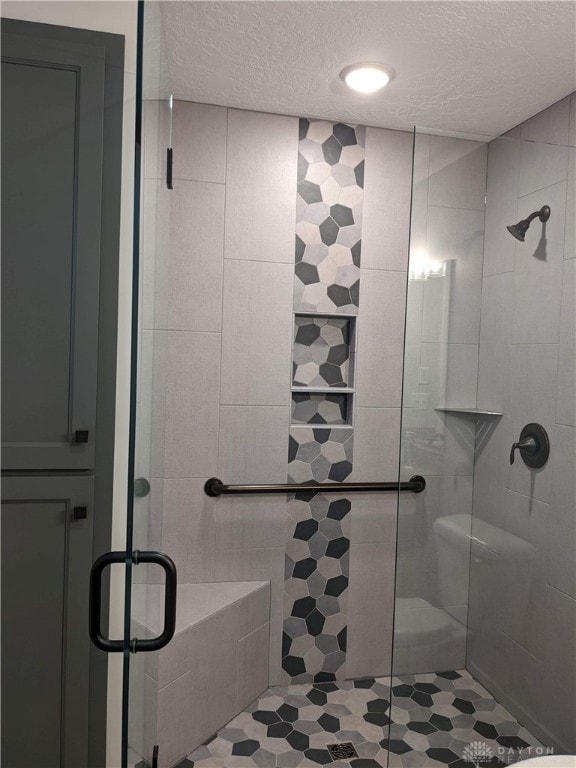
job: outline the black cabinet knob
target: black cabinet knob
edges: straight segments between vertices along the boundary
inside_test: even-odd
[[[89,439],[89,430],[76,430],[74,434],[74,444],[84,444],[88,443]]]
[[[77,506],[73,508],[73,519],[78,520],[87,519],[87,506]]]

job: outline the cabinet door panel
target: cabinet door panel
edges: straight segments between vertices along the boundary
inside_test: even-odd
[[[89,705],[88,581],[92,553],[93,505],[93,477],[21,477],[2,479],[1,547],[2,689],[2,764],[12,768],[77,768],[86,764]],[[86,507],[85,519],[74,519],[74,507]]]
[[[104,55],[99,47],[64,45],[2,33],[2,381],[3,469],[39,470],[88,469],[94,466],[97,366],[98,310],[102,175],[102,156]],[[89,433],[87,442],[74,441],[77,429]]]

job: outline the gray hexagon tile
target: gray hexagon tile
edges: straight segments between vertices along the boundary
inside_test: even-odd
[[[350,533],[350,501],[344,497],[301,491],[288,501],[289,524],[286,551],[284,615],[282,654],[283,681],[287,683],[326,682],[343,676],[346,652]],[[350,429],[293,427],[290,431],[289,464],[288,473],[289,481],[294,483],[342,481],[352,472],[353,435]]]
[[[291,419],[293,424],[319,424],[328,425],[349,424],[348,395],[344,394],[317,394],[302,392],[292,392],[292,406]]]
[[[293,352],[293,386],[320,387],[352,387],[351,345],[352,337],[351,320],[346,319],[306,316],[296,316]]]
[[[295,307],[297,311],[329,312],[355,314],[358,308],[360,267],[362,210],[363,196],[365,127],[323,121],[301,119],[298,164],[298,186],[296,230]]]
[[[391,695],[389,678],[372,678],[305,685],[292,685],[269,689],[218,733],[210,742],[194,751],[176,768],[312,768],[329,765],[333,768],[413,768],[419,766],[508,766],[526,758],[544,755],[549,751],[522,726],[465,670],[393,678]],[[349,753],[346,744],[351,745],[357,757],[339,759],[332,756],[330,747],[337,745],[336,755]]]

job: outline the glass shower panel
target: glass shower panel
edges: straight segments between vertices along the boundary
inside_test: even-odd
[[[140,198],[140,235],[137,282],[138,286],[137,326],[133,331],[133,343],[137,350],[137,365],[135,401],[135,435],[132,447],[133,461],[132,551],[163,551],[170,557],[171,551],[163,540],[161,527],[163,496],[162,470],[163,452],[163,424],[162,419],[164,382],[162,376],[166,351],[163,335],[158,329],[156,319],[160,310],[157,297],[162,295],[162,259],[168,250],[169,194],[166,181],[166,149],[169,145],[170,113],[169,94],[162,90],[165,77],[166,56],[159,20],[159,3],[144,3],[142,13],[142,80]],[[157,743],[159,651],[130,654],[129,684],[125,689],[125,709],[123,747],[128,766],[155,765],[155,747]],[[162,632],[165,588],[164,571],[157,565],[133,562],[132,573],[130,617],[130,638],[145,639],[156,637]]]
[[[551,752],[574,753],[575,692],[574,549],[574,404],[575,272],[574,219],[575,147],[503,136],[487,142],[415,132],[410,256],[408,280],[400,480],[417,472],[427,479],[424,493],[399,497],[389,766],[413,766],[437,763],[508,764]],[[531,469],[517,450],[512,464],[510,451],[526,425],[537,423],[546,431],[552,449],[545,465]],[[522,240],[508,228],[528,218],[532,221]],[[548,205],[549,221],[534,214]]]

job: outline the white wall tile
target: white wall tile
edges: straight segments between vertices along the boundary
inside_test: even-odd
[[[394,580],[395,554],[394,541],[388,542],[354,544],[351,549],[348,601],[348,624],[346,674],[349,678],[369,676],[386,676],[390,674],[391,662],[392,627],[394,608]]]
[[[397,480],[398,476],[400,421],[400,408],[362,408],[356,408],[354,436],[354,452],[353,471],[350,477],[350,481],[363,481],[372,482]]]
[[[289,393],[291,366],[293,271],[293,265],[237,260],[227,260],[225,264],[222,352],[222,404],[255,405],[286,405],[289,401]]]
[[[220,437],[218,468],[218,475],[225,483],[286,483],[288,440],[289,407],[277,406],[221,406]]]
[[[483,282],[479,358],[478,388],[477,403],[479,408],[496,411],[502,411],[507,388],[512,329],[512,310],[510,298],[513,294],[514,278],[513,273],[504,273],[483,278]]]
[[[567,145],[569,141],[570,103],[570,97],[568,96],[522,123],[520,127],[520,139],[536,142],[543,142],[548,144]]]
[[[158,691],[158,709],[157,742],[163,746],[161,757],[159,751],[159,760],[161,768],[169,768],[187,755],[190,742],[190,717],[189,702],[191,689],[196,683],[193,674],[187,673],[173,682]]]
[[[576,210],[576,149],[569,149],[568,170],[566,207],[565,237],[564,250],[564,259],[572,259],[576,258],[576,217],[574,213]]]
[[[558,299],[561,294],[562,268],[564,245],[564,227],[566,192],[566,182],[562,182],[519,200],[519,217],[523,218],[547,203],[551,208],[550,220],[543,225],[538,219],[534,220],[526,235],[525,243],[516,243],[514,294],[513,343],[557,343],[559,335],[560,305]]]
[[[298,118],[229,109],[228,115],[226,231],[225,258],[294,263],[294,248],[296,205]]]
[[[485,235],[483,270],[484,276],[513,271],[516,241],[505,228],[518,221],[518,185],[520,162],[520,142],[509,139],[496,139],[488,144],[488,158]]]
[[[548,534],[548,582],[572,597],[576,597],[576,561],[574,555],[576,548],[576,498],[574,472],[576,464],[575,431],[574,427],[557,426],[551,437],[553,444],[552,460],[553,470],[551,524]]]
[[[143,329],[153,329],[161,326],[156,322],[156,316],[163,317],[165,312],[168,271],[168,256],[170,245],[170,214],[172,201],[171,192],[167,189],[163,180],[145,179],[142,186],[141,233],[140,251],[141,265],[140,275],[141,281],[141,324]]]
[[[418,440],[415,453],[415,466],[418,473],[425,476],[432,475],[460,476],[465,475],[471,475],[473,471],[474,451],[476,429],[474,417],[465,417],[455,414],[443,414],[437,413],[433,410],[418,411]]]
[[[427,398],[426,404],[428,409],[433,409],[439,407],[476,407],[476,401],[478,370],[478,346],[474,344],[451,344],[423,343],[421,347],[421,368],[424,369],[428,384],[419,383],[419,389]]]
[[[519,196],[522,197],[565,180],[567,176],[568,147],[532,142],[522,142],[520,152]]]
[[[167,349],[166,360],[166,411],[164,476],[168,478],[185,477],[213,477],[217,459],[220,334],[165,331]]]
[[[567,425],[576,426],[576,389],[575,385],[576,371],[576,354],[575,350],[576,324],[576,260],[564,261],[563,272],[560,328],[558,360],[556,423]]]
[[[245,581],[266,579],[271,582],[270,643],[270,664],[269,669],[270,685],[278,685],[281,678],[281,641],[283,617],[284,571],[285,547],[265,549],[249,549],[219,550],[216,554],[216,562],[215,577],[217,581],[240,580]]]
[[[398,507],[398,495],[394,493],[363,493],[354,495],[351,499],[352,504],[351,519],[351,538],[352,544],[394,541],[396,536],[396,522]]]
[[[357,323],[356,374],[356,402],[358,406],[375,407],[399,407],[401,398],[406,284],[406,273],[369,270],[361,269],[362,300],[360,314]]]
[[[238,638],[237,611],[228,609],[219,612],[192,628],[189,633],[190,641],[191,677],[193,681],[190,694],[189,722],[184,731],[192,730],[196,746],[202,743],[237,714],[238,664],[237,646]]]
[[[553,434],[555,407],[555,387],[558,363],[558,346],[553,344],[547,345],[529,344],[527,345],[513,345],[511,350],[509,384],[505,411],[509,416],[518,436],[515,441],[519,439],[521,429],[528,423],[534,422],[542,424],[550,436]],[[518,454],[514,464],[510,467],[508,483],[509,488],[548,503],[551,499],[552,461],[539,469],[529,469]]]
[[[544,622],[546,630],[545,651],[546,677],[544,681],[542,708],[545,713],[544,723],[552,732],[552,741],[557,753],[566,752],[574,753],[576,746],[574,724],[576,720],[576,656],[574,652],[576,645],[576,601],[557,589],[549,586],[546,597],[546,611]]]
[[[144,179],[162,179],[165,185],[166,173],[166,149],[169,144],[169,110],[167,101],[145,100],[142,105],[142,137],[143,147],[142,170]]]
[[[443,320],[443,311],[432,294],[426,290],[424,300],[423,327],[423,341],[449,341],[455,343],[478,343],[480,319],[484,218],[484,212],[430,207],[428,211],[427,242],[427,250],[430,258],[438,261],[452,260],[450,283],[450,297],[448,327],[448,337],[438,328]],[[436,281],[428,280],[430,284],[443,282],[440,278]]]
[[[178,569],[179,579],[182,583],[208,582],[214,580],[214,563],[215,535],[214,514],[215,500],[208,497],[203,491],[204,479],[165,479],[163,486],[163,517],[162,550],[174,560]]]
[[[269,625],[265,624],[240,640],[238,644],[238,701],[237,710],[241,711],[258,697],[269,685]]]
[[[219,184],[175,180],[171,196],[171,219],[169,253],[167,264],[166,290],[164,307],[156,311],[156,326],[168,329],[198,331],[220,331],[222,318],[223,249],[224,233],[224,186]]]
[[[410,208],[413,136],[409,133],[372,128],[366,128],[365,168],[361,262],[365,269],[406,270],[408,257],[408,240],[410,228]],[[364,311],[365,295],[362,295],[362,307]],[[361,290],[365,290],[364,282]]]
[[[463,208],[484,211],[484,201],[486,185],[487,146],[483,143],[441,136],[430,136],[430,145],[429,205],[453,208]]]
[[[286,512],[286,499],[283,495],[272,495],[265,496],[241,497],[219,497],[214,509],[216,549],[255,548],[284,547],[286,540],[287,517]]]
[[[174,102],[173,129],[173,178],[224,183],[226,172],[226,149],[227,109],[220,106],[201,104],[178,100]]]

